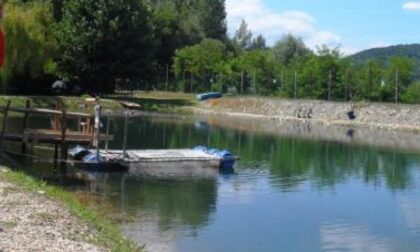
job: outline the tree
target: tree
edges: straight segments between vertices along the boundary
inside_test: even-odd
[[[281,64],[287,66],[295,59],[304,57],[312,53],[306,46],[301,38],[297,38],[290,34],[283,37],[280,41],[276,42],[273,48],[272,47],[273,54],[276,60]]]
[[[206,38],[216,39],[219,40],[224,41],[226,37],[227,31],[226,15],[225,4],[225,0],[201,0],[201,7],[199,11],[201,15],[200,16],[200,22]]]
[[[358,81],[357,90],[358,97],[366,99],[370,101],[376,101],[380,100],[380,96],[381,88],[384,83],[383,72],[384,66],[382,61],[374,60],[368,60],[362,67],[359,72],[360,76]]]
[[[0,74],[0,85],[4,92],[23,93],[39,93],[49,86],[55,77],[51,75],[54,71],[54,66],[53,57],[55,53],[55,44],[50,31],[53,20],[52,14],[46,12],[42,3],[35,2],[23,6],[15,3],[11,4],[7,4],[7,15],[5,15],[3,22],[3,28],[6,35],[6,58],[5,63]]]
[[[384,85],[382,86],[380,99],[384,101],[393,102],[398,102],[401,96],[413,82],[414,80],[413,76],[415,64],[413,60],[407,57],[394,56],[390,58],[389,64],[385,71]]]
[[[325,46],[323,46],[318,48],[316,55],[310,55],[305,58],[293,62],[292,65],[296,68],[303,65],[302,77],[302,81],[298,91],[298,97],[309,97],[328,100],[333,99],[340,99],[344,97],[344,89],[341,82],[340,65],[340,53],[338,48],[331,49]]]
[[[420,103],[420,82],[417,82],[409,86],[403,95],[402,99],[404,102],[411,103]]]
[[[214,74],[220,71],[223,67],[227,54],[225,45],[220,41],[212,39],[204,39],[201,43],[193,46],[188,46],[182,49],[178,49],[175,54],[173,68],[175,73],[178,78],[184,75],[186,72],[190,74],[191,87],[189,89],[192,92],[194,88],[192,86],[194,85],[193,80],[199,80],[200,85],[196,89],[203,91],[209,90],[211,86],[211,80]],[[184,90],[188,89],[184,85]]]
[[[252,38],[252,33],[248,28],[248,24],[244,21],[246,20],[242,20],[240,27],[238,29],[235,34],[234,40],[238,46],[241,51],[245,51],[246,50],[251,46]]]
[[[127,0],[100,0],[96,1],[84,0],[69,0],[64,3],[62,21],[56,25],[55,30],[60,56],[57,61],[62,76],[79,83],[89,90],[113,93],[117,79],[138,79],[147,73],[151,51],[150,37],[151,33],[148,10],[142,0],[135,1]]]
[[[261,35],[258,36],[252,40],[251,44],[249,49],[252,50],[263,50],[267,48],[266,46],[266,42],[265,38]]]

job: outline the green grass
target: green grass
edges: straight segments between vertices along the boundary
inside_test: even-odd
[[[176,114],[188,114],[192,113],[191,107],[196,105],[195,95],[182,93],[168,92],[136,92],[132,95],[118,93],[106,97],[100,100],[101,105],[107,108],[118,110],[122,108],[118,101],[126,101],[138,103],[142,106],[142,111]],[[11,99],[13,107],[25,107],[27,99],[31,100],[32,106],[38,108],[47,108],[54,109],[58,98],[62,100],[67,110],[75,112],[85,112],[84,108],[80,106],[86,97],[71,97],[37,96],[0,96],[0,106],[5,106],[7,101]]]
[[[163,92],[153,91],[149,92],[137,91],[132,94],[123,94],[119,93],[109,96],[108,98],[116,101],[121,100],[133,102],[137,103],[141,105],[143,111],[173,114],[188,114],[192,113],[191,107],[196,106],[196,99],[194,94],[190,94],[173,92]]]
[[[86,97],[77,97],[57,96],[59,97],[53,96],[0,96],[0,106],[5,106],[8,100],[11,100],[11,105],[14,107],[25,107],[27,99],[31,100],[32,107],[39,108],[48,108],[53,109],[56,107],[56,103],[57,99],[61,99],[63,102],[65,107],[68,111],[77,112],[86,112],[82,106]],[[106,99],[101,99],[100,102],[101,105],[107,108],[114,109],[121,109],[121,105],[117,101]]]
[[[116,225],[107,220],[104,216],[100,216],[97,212],[83,204],[81,202],[73,193],[64,190],[58,187],[49,185],[46,183],[31,177],[21,172],[18,172],[7,169],[7,172],[0,172],[0,176],[11,182],[23,187],[25,190],[32,191],[44,191],[46,195],[61,203],[71,211],[75,216],[89,224],[93,228],[98,231],[98,235],[92,242],[100,246],[111,249],[111,251],[119,252],[140,251],[142,250],[136,247],[130,242],[124,238]]]

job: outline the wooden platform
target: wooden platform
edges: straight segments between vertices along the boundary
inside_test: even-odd
[[[179,149],[175,150],[130,150],[126,152],[126,156],[123,155],[123,151],[118,151],[114,150],[108,151],[100,150],[100,156],[106,159],[106,162],[110,164],[117,164],[128,169],[128,173],[135,176],[159,178],[164,179],[171,178],[209,178],[217,176],[221,163],[221,158],[216,156],[210,155],[203,152],[189,149]]]
[[[113,150],[107,151],[101,150],[99,154],[107,160],[115,162],[116,161],[123,162],[129,164],[135,163],[154,162],[200,162],[200,161],[204,162],[213,161],[216,163],[220,163],[221,159],[220,157],[207,154],[203,152],[189,149],[178,149],[174,150],[130,150],[126,152],[126,156],[123,155],[123,151],[119,151]]]
[[[5,134],[5,139],[9,141],[22,142],[53,143],[58,143],[62,141],[62,132],[58,131],[42,129],[26,129],[23,134],[15,133],[9,133]],[[92,134],[85,133],[72,131],[67,130],[65,134],[65,140],[67,144],[87,144],[91,143],[93,138]],[[100,138],[102,142],[103,140],[113,141],[113,136],[106,137],[105,135],[101,134]]]

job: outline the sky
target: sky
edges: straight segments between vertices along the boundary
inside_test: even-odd
[[[398,44],[405,44],[420,43],[420,0],[409,1],[405,0],[226,0],[226,5],[229,35],[233,36],[242,19],[246,21],[250,30],[256,35],[262,35],[267,39],[267,44],[271,46],[285,34],[290,33],[302,37],[307,45],[314,50],[317,45],[326,45],[330,47],[340,46],[342,53],[351,54],[366,49],[376,47],[383,47]]]

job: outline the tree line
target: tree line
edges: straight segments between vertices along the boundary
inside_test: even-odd
[[[415,77],[415,61],[405,57],[394,57],[388,60],[367,60],[360,62],[350,57],[344,57],[338,48],[318,47],[315,51],[308,48],[301,38],[286,34],[272,46],[268,46],[263,36],[254,34],[249,29],[247,23],[243,21],[231,38],[227,33],[225,0],[58,0],[52,1],[22,0],[5,3],[5,18],[2,25],[6,35],[6,64],[0,75],[0,84],[4,93],[41,93],[48,89],[53,80],[60,78],[88,92],[113,92],[119,88],[153,89],[192,92],[216,91],[295,98],[304,98],[334,100],[361,100],[395,102],[420,102],[420,84]]]

